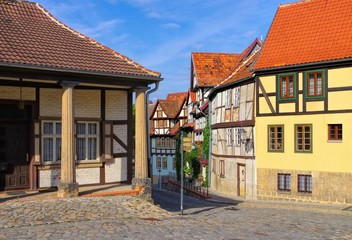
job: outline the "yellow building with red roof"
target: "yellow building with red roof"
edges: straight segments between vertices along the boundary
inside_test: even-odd
[[[256,150],[257,172],[257,195],[259,199],[285,200],[327,202],[352,203],[352,152],[351,148],[352,130],[351,126],[352,114],[352,80],[352,0],[311,0],[292,3],[279,6],[260,54],[253,68],[256,74]]]

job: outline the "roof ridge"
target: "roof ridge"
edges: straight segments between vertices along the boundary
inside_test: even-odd
[[[91,38],[75,30],[62,22],[53,16],[51,13],[38,3],[35,3],[39,10],[40,10],[46,15],[54,22],[58,24],[60,26],[68,30],[79,37],[86,39],[86,40],[100,48],[127,62],[127,63],[132,65],[142,70],[151,75],[159,77],[161,73],[150,70],[135,62],[131,59],[102,44]]]
[[[232,55],[240,55],[240,53],[231,53],[217,52],[192,52],[192,54],[197,53],[204,54],[202,53],[207,54],[217,54]]]
[[[242,63],[239,67],[234,70],[236,71],[234,71],[226,78],[218,84],[215,87],[221,86],[220,85],[228,80],[232,77],[245,65],[247,65],[247,62],[259,51],[260,51],[261,48],[259,48],[244,61]]]
[[[280,4],[279,7],[286,7],[290,6],[304,3],[313,1],[315,0],[300,0],[297,2],[293,2],[284,4]]]

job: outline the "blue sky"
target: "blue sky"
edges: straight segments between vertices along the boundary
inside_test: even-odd
[[[37,0],[42,6],[51,12],[56,18],[78,31],[85,34],[148,68],[161,73],[164,79],[161,83],[158,91],[151,95],[150,100],[164,99],[168,93],[187,91],[190,85],[190,68],[191,52],[214,52],[239,53],[257,37],[265,39],[272,20],[279,5],[294,1],[280,0],[98,0]]]

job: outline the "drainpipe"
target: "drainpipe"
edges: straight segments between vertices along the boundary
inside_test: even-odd
[[[209,145],[208,162],[208,189],[211,185],[211,175],[212,157],[212,130],[211,126],[212,122],[212,110],[213,112],[212,105],[212,100],[211,102],[209,97],[208,102],[209,100],[209,106],[208,104],[209,110],[208,115],[209,131],[210,131],[209,138]],[[213,100],[214,102],[214,99]]]
[[[147,153],[148,169],[148,173],[150,178],[152,179],[152,163],[151,159],[150,142],[150,136],[149,111],[149,95],[154,92],[158,90],[159,86],[159,82],[155,82],[155,87],[146,92],[146,103],[145,101],[146,109],[147,129],[146,133],[147,137]]]

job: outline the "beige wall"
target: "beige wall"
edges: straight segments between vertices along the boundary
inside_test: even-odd
[[[279,200],[305,202],[319,202],[342,203],[352,203],[352,173],[321,172],[313,171],[288,170],[286,169],[267,169],[259,168],[257,171],[257,198],[263,200]],[[298,174],[305,174],[312,175],[312,193],[302,193],[298,192]],[[291,191],[287,192],[277,191],[277,173],[291,174]]]

